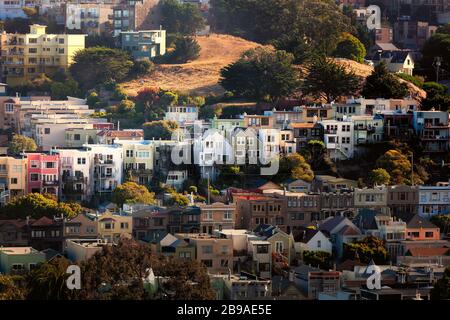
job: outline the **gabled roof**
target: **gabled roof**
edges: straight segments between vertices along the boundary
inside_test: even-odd
[[[144,137],[144,133],[142,129],[128,130],[122,131],[121,129],[120,131],[116,130],[110,130],[106,129],[101,131],[96,135],[101,136],[110,137],[121,138],[140,137]]]
[[[393,51],[400,50],[392,43],[378,43],[375,45],[381,49],[381,50],[386,51]]]
[[[321,232],[320,230],[308,228],[303,228],[305,229],[299,230],[294,233],[294,241],[297,242],[308,243],[317,233]]]
[[[269,237],[273,235],[276,231],[276,227],[271,225],[265,224],[260,224],[253,230],[255,233],[261,236]]]
[[[439,247],[435,248],[425,247],[417,247],[415,248],[410,248],[405,254],[406,256],[419,257],[425,257],[442,256],[449,255],[450,251],[450,247]]]
[[[349,225],[346,225],[337,232],[339,234],[348,236],[353,235],[360,235],[361,233],[360,231]]]
[[[45,216],[42,217],[33,223],[32,222],[32,226],[48,226],[53,224],[54,222],[53,220]]]
[[[320,230],[324,230],[330,233],[331,231],[343,221],[347,218],[343,216],[334,216],[336,217],[331,217],[325,220],[320,224],[319,228]]]
[[[408,222],[407,224],[407,228],[436,228],[438,227],[428,220],[423,218],[418,215],[414,215]]]

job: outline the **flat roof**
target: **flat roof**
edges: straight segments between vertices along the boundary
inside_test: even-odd
[[[2,252],[5,254],[12,255],[20,255],[34,253],[38,252],[38,251],[31,247],[1,247],[0,250]]]

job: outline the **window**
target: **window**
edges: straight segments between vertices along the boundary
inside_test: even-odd
[[[79,141],[81,140],[81,135],[79,134],[74,134],[74,140]]]
[[[114,223],[108,222],[107,222],[103,224],[103,228],[106,230],[110,230],[114,229]]]
[[[208,260],[201,260],[202,264],[203,264],[208,268],[212,268],[213,264],[213,261],[210,259],[206,259]]]
[[[434,234],[434,232],[425,232],[425,237],[428,238],[433,238]]]
[[[46,162],[46,168],[49,168],[47,169],[52,168],[56,168],[56,163],[54,162]]]
[[[37,265],[36,263],[29,263],[29,270],[32,271],[36,269]]]
[[[209,211],[206,211],[204,215],[204,219],[209,221],[212,220],[213,220],[213,212]]]
[[[321,248],[321,240],[318,240],[317,243],[317,248]]]
[[[39,181],[39,174],[33,173],[31,173],[30,176],[30,181]]]
[[[184,259],[191,259],[191,253],[189,252],[179,252],[179,258]]]
[[[64,48],[59,48],[58,51],[59,54],[64,54]]]
[[[29,38],[29,43],[32,44],[36,44],[37,42],[37,38]]]
[[[224,220],[232,220],[232,213],[230,211],[226,211],[224,214]]]
[[[10,180],[12,185],[13,184],[17,184],[18,183],[18,179],[16,178],[12,178]]]
[[[223,245],[225,246],[221,246],[221,254],[228,254],[228,250],[229,252],[228,247],[229,246]]]
[[[13,113],[14,111],[14,104],[12,103],[5,103],[5,112],[8,113]]]
[[[126,157],[133,157],[133,150],[126,150]]]
[[[202,253],[205,254],[211,254],[213,253],[213,249],[212,245],[204,245],[206,246],[202,246]]]
[[[223,268],[227,268],[228,266],[228,260],[226,260],[222,259],[221,262],[221,267]]]
[[[33,54],[37,53],[37,48],[29,48],[29,53]]]
[[[123,229],[128,229],[129,224],[127,223],[129,222],[123,222],[120,224],[120,228]]]
[[[59,40],[58,38],[59,44],[64,44],[64,38],[59,38]]]
[[[21,263],[14,263],[13,265],[12,263],[11,269],[14,271],[19,271],[24,270],[24,265]]]
[[[260,254],[267,254],[269,251],[269,245],[257,245],[257,253]]]
[[[275,244],[275,248],[276,252],[280,253],[283,252],[284,248],[284,243],[281,241],[276,241]]]
[[[86,158],[77,158],[77,162],[79,165],[83,165],[86,164]]]
[[[44,134],[50,134],[50,128],[44,128]]]

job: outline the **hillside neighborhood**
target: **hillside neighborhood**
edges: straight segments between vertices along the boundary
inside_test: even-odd
[[[83,0],[60,1],[32,0],[0,1],[0,300],[449,300],[450,271],[450,5],[449,1],[281,0]],[[65,282],[73,265],[81,270],[80,286],[75,289],[56,284]],[[373,288],[369,284],[377,271],[381,282]]]

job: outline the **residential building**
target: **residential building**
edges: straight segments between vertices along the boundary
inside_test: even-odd
[[[336,257],[341,258],[343,255],[344,244],[352,243],[365,237],[362,233],[360,229],[351,221],[347,218],[343,216],[337,216],[333,217],[330,217],[326,219],[319,224],[319,230],[325,234],[330,235],[330,239],[333,245],[333,251],[336,255]]]
[[[288,191],[296,193],[309,193],[311,190],[311,183],[301,179],[296,179],[298,180],[293,179],[289,179],[284,183],[286,186]]]
[[[67,34],[46,34],[46,26],[35,24],[30,26],[30,33],[26,34],[8,34],[4,31],[0,36],[0,52],[2,68],[2,75],[8,85],[19,85],[24,83],[43,73],[52,74],[58,71],[62,70],[66,71],[73,61],[74,53],[85,48],[85,35]]]
[[[279,150],[280,154],[284,155],[288,155],[297,152],[296,146],[297,147],[294,137],[294,131],[289,129],[279,130]]]
[[[11,219],[9,220],[0,220],[0,247],[22,247],[28,245],[29,237],[29,224],[35,221],[30,219]]]
[[[303,228],[298,230],[294,233],[295,251],[299,257],[302,257],[304,251],[325,252],[329,253],[331,255],[333,252],[333,245],[329,238],[321,231],[317,229],[307,228]]]
[[[123,160],[122,147],[118,145],[95,144],[91,145],[85,145],[85,147],[90,153],[93,160],[93,184],[91,184],[93,193],[99,194],[100,195],[104,193],[111,193],[123,180]]]
[[[7,203],[12,199],[18,196],[24,195],[28,193],[27,183],[28,161],[25,157],[0,156],[0,205],[3,205]]]
[[[333,192],[350,191],[354,190],[357,186],[357,181],[353,180],[326,175],[316,175],[313,180],[311,188],[315,192]]]
[[[294,138],[296,145],[296,150],[300,150],[307,147],[309,142],[313,140],[323,141],[324,136],[324,132],[323,127],[320,123],[314,122],[316,123],[309,123],[301,122],[299,123],[290,123],[288,128],[292,129]]]
[[[291,265],[295,257],[294,238],[292,234],[288,234],[284,232],[277,228],[274,228],[271,235],[267,236],[266,240],[271,244],[274,267],[278,268],[282,268],[287,265]]]
[[[102,251],[104,246],[109,245],[101,240],[95,239],[67,239],[65,242],[65,251],[67,255],[68,259],[74,263],[79,263],[87,261],[97,253]]]
[[[160,12],[158,4],[160,0],[125,0],[113,7],[112,25],[113,23],[113,36],[118,36],[122,31],[139,30],[145,30],[159,28],[160,26]]]
[[[117,243],[121,239],[125,238],[130,239],[132,236],[132,223],[133,221],[131,216],[120,215],[109,212],[105,212],[105,213],[98,217],[98,225],[97,229],[98,231],[99,237],[109,243]]]
[[[244,124],[244,128],[248,128],[250,127],[256,129],[254,130],[263,129],[273,129],[274,127],[274,119],[272,116],[266,115],[249,115],[246,113],[243,114]]]
[[[409,75],[413,75],[415,64],[414,60],[411,53],[412,52],[400,50],[398,51],[384,51],[381,53],[376,53],[372,59],[375,64],[385,63],[388,70],[392,73],[403,73]]]
[[[188,177],[188,170],[170,170],[167,175],[167,177],[165,183],[166,185],[171,187],[178,191],[178,192],[182,191],[185,181],[187,181]]]
[[[418,215],[414,215],[407,223],[406,232],[406,239],[412,241],[436,241],[440,240],[440,229],[435,225],[428,220],[423,218]]]
[[[354,132],[355,136],[354,138],[356,153],[361,154],[366,152],[365,147],[367,145],[369,145],[382,142],[384,137],[384,126],[383,117],[378,115],[372,116],[363,115],[365,116],[353,116],[351,119],[353,123],[354,127]],[[370,146],[367,147],[370,148]]]
[[[419,188],[418,186],[395,185],[395,186],[388,186],[387,206],[389,207],[390,211],[393,216],[401,217],[410,216],[414,215],[418,213],[419,196],[418,192]]]
[[[102,144],[113,144],[121,140],[143,140],[144,136],[144,132],[143,129],[135,129],[115,130],[105,129],[97,133],[97,143]]]
[[[424,44],[430,37],[434,35],[438,27],[439,26],[434,25],[430,25],[430,23],[425,21],[419,21],[399,18],[394,24],[394,40],[396,44],[400,47],[405,49],[416,50],[421,50]]]
[[[242,129],[237,127],[231,134],[231,140],[234,156],[234,160],[235,164],[239,165],[254,164],[258,164],[258,156],[259,148],[261,148],[261,143],[258,137],[257,131],[253,128]]]
[[[40,0],[13,0],[15,1],[9,0],[11,1],[4,1],[0,2],[0,20],[12,19],[17,18],[28,18],[23,10],[24,7],[34,7],[40,4]]]
[[[168,222],[167,229],[171,234],[180,233],[200,233],[200,217],[201,213],[200,208],[195,206],[183,207],[179,207],[178,206],[171,208],[167,209],[168,218]]]
[[[333,108],[331,104],[325,104],[323,105],[309,105],[301,106],[300,109],[302,113],[302,122],[315,123],[319,121],[334,119],[334,112]]]
[[[282,130],[288,128],[291,123],[295,123],[303,121],[302,120],[302,113],[301,108],[297,106],[292,109],[294,110],[278,110],[274,108],[273,110],[269,111],[265,111],[264,114],[265,116],[269,115],[273,117],[274,119],[274,128],[276,128]]]
[[[99,142],[98,136],[97,134],[102,130],[97,128],[99,125],[95,125],[92,129],[80,128],[69,128],[65,130],[65,139],[64,146],[68,148],[79,148],[86,144],[94,144]],[[112,130],[112,123],[110,128]]]
[[[425,153],[432,155],[442,154],[448,152],[450,149],[450,137],[449,114],[448,112],[431,110],[433,111],[415,111],[413,114],[413,127],[416,134],[418,136]]]
[[[51,153],[44,153],[34,152],[36,153],[27,152],[26,155],[28,162],[27,183],[28,193],[49,193],[55,195],[57,198],[60,194],[60,176],[59,163],[60,159],[59,154]]]
[[[265,240],[255,239],[248,239],[248,246],[247,251],[250,258],[252,268],[258,276],[264,279],[271,279],[272,271],[272,245],[269,241]]]
[[[355,213],[354,200],[354,191],[340,191],[336,192],[319,192],[320,202],[320,214],[313,214],[312,220],[322,220],[327,218],[341,215],[350,218],[354,217]]]
[[[340,272],[336,271],[326,271],[316,268],[304,265],[306,266],[295,267],[294,283],[299,286],[302,291],[308,298],[313,299],[318,299],[320,293],[327,293],[331,294],[335,293],[340,290],[341,286],[341,276]]]
[[[128,178],[130,180],[142,185],[147,185],[150,183],[153,173],[155,147],[150,140],[116,140],[117,144],[122,147],[123,167],[124,173]]]
[[[196,245],[185,240],[177,238],[177,237],[169,233],[160,240],[156,247],[156,252],[158,252],[165,256],[170,256],[181,259],[188,260],[192,260],[196,259]]]
[[[375,31],[375,43],[378,44],[388,44],[392,43],[394,39],[394,35],[393,28],[385,26],[381,26],[381,28],[376,28]]]
[[[414,135],[413,124],[413,114],[393,111],[390,111],[381,113],[384,119],[384,135],[385,139],[389,139],[394,137],[400,140],[407,141]]]
[[[206,266],[208,273],[215,274],[228,274],[229,270],[233,268],[233,245],[231,239],[215,237],[217,236],[198,233],[192,233],[188,234],[175,234],[176,237],[189,243],[194,245],[196,249],[196,260]]]
[[[65,27],[69,30],[76,30],[89,35],[107,35],[112,34],[112,26],[110,19],[113,13],[113,3],[90,3],[86,1],[85,2],[71,3],[65,3]]]
[[[58,149],[53,151],[59,155],[59,169],[61,181],[60,185],[61,187],[61,193],[60,198],[63,200],[82,201],[86,201],[90,199],[93,193],[92,183],[93,185],[93,162],[92,153],[85,149],[82,148],[78,149]]]
[[[149,242],[157,242],[161,241],[161,236],[165,236],[168,224],[168,216],[167,212],[163,211],[156,207],[153,208],[140,210],[132,213],[132,217],[133,221],[132,228],[133,226],[133,238],[137,240]]]
[[[213,230],[234,229],[235,225],[235,210],[236,204],[227,204],[217,202],[210,204],[206,204],[200,203],[195,206],[199,207],[201,212],[200,217],[200,229],[202,233],[212,234]]]
[[[45,253],[39,251],[31,247],[0,247],[0,273],[7,274],[20,274],[34,270],[40,263],[44,263],[46,261],[45,257]]]
[[[345,160],[353,158],[354,154],[355,136],[354,131],[354,127],[350,119],[343,119],[343,121],[331,120],[326,120],[320,121],[324,129],[324,140],[327,151],[332,159],[339,160]]]
[[[89,239],[96,239],[98,236],[98,224],[95,217],[82,213],[71,219],[64,219],[64,237],[67,239],[76,239],[80,240]]]
[[[422,217],[430,218],[434,215],[439,214],[450,214],[450,186],[445,186],[441,187],[435,186],[419,186],[419,195],[418,214]]]
[[[39,250],[52,249],[62,253],[64,239],[63,218],[59,217],[54,217],[53,219],[43,216],[43,217],[29,224],[29,229],[30,233],[29,242],[30,246]]]
[[[374,209],[380,212],[389,213],[389,209],[387,205],[388,191],[387,186],[376,186],[372,188],[355,188],[354,193],[355,200],[354,201],[354,207],[358,209],[365,208],[370,209]]]
[[[247,273],[242,272],[237,275],[230,274],[222,277],[224,284],[224,298],[228,300],[251,300],[271,297],[272,293],[272,284],[271,280],[266,279],[262,279],[254,275]]]
[[[159,29],[159,30],[122,31],[120,35],[121,48],[126,51],[130,52],[133,58],[137,60],[142,59],[152,59],[159,56],[163,56],[166,52],[166,30]]]
[[[211,119],[211,129],[215,129],[219,131],[222,135],[228,139],[232,138],[231,137],[232,132],[237,128],[243,128],[244,126],[244,119],[221,119],[214,115],[214,118]]]

